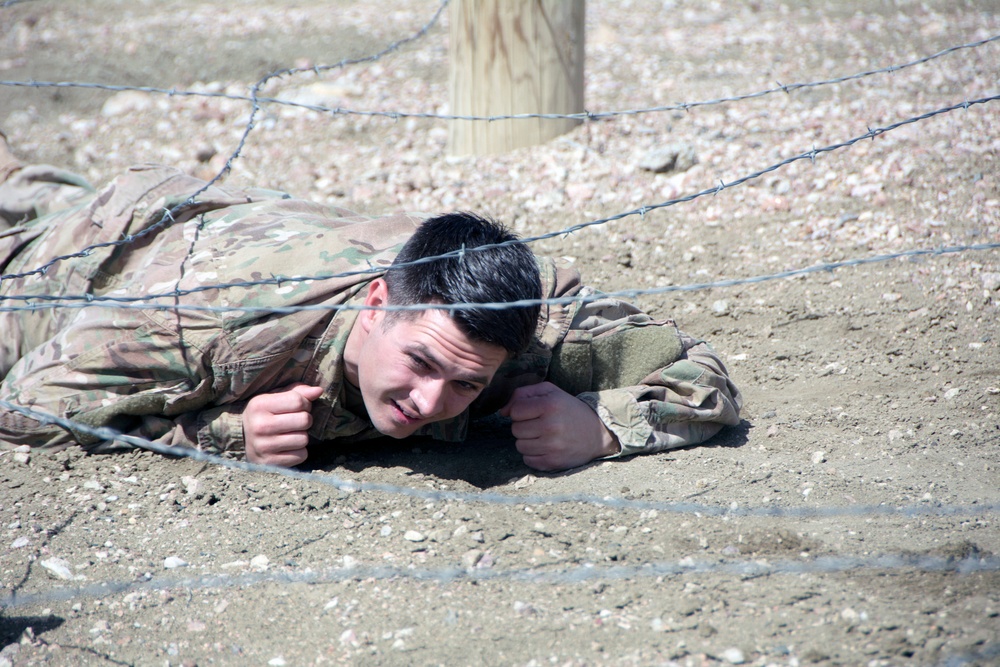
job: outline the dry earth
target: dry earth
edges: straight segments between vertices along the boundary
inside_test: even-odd
[[[415,490],[340,490],[328,484],[141,453],[88,457],[77,451],[0,455],[0,665],[303,665],[308,664],[717,665],[986,665],[1000,662],[1000,532],[997,527],[1000,436],[1000,257],[996,249],[907,258],[745,285],[644,294],[638,302],[714,342],[746,393],[745,422],[701,447],[591,466],[562,475],[535,475],[522,464],[501,424],[487,424],[463,447],[413,441],[317,452],[308,469],[324,477]],[[266,186],[367,211],[479,209],[513,222],[524,235],[549,232],[715,187],[795,156],[942,107],[999,93],[1000,41],[895,71],[745,100],[593,121],[546,145],[493,157],[448,157],[445,120],[324,114],[278,104],[263,106],[228,182]],[[936,116],[845,148],[790,164],[716,194],[537,243],[538,251],[571,257],[604,290],[664,288],[748,277],[887,253],[1000,240],[1000,101]],[[587,108],[596,112],[708,100],[897,65],[1000,33],[1000,11],[993,0],[722,2],[589,2],[587,33]],[[35,0],[0,7],[0,80],[78,81],[245,95],[249,86],[274,68],[320,65],[372,53],[422,27],[438,6],[432,1],[199,3],[187,0],[71,3]],[[162,161],[210,177],[236,148],[248,120],[249,104],[228,98],[66,88],[1,87],[0,126],[25,158],[72,166],[97,183],[135,162]],[[421,39],[376,63],[272,79],[263,91],[273,97],[368,111],[447,112],[447,15]],[[678,142],[694,149],[699,162],[687,171],[655,174],[637,167],[646,151]]]

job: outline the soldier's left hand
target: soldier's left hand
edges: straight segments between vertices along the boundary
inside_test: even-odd
[[[599,458],[615,454],[620,451],[618,440],[586,403],[548,382],[521,387],[515,390],[509,402],[500,410],[500,414],[512,419],[512,432],[516,440],[516,448],[522,454],[525,464],[538,470],[551,471],[575,467]]]

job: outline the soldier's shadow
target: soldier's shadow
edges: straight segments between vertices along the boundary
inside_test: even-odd
[[[330,443],[311,452],[308,461],[301,468],[305,470],[320,470],[335,473],[361,473],[370,468],[388,469],[404,468],[416,479],[425,476],[438,480],[461,481],[482,490],[504,485],[527,474],[546,475],[526,466],[515,447],[515,440],[511,434],[508,421],[499,417],[492,417],[473,423],[465,441],[461,443],[445,443],[422,437],[412,437],[405,439],[380,438],[350,445],[334,445]],[[693,447],[714,447],[737,448],[747,443],[751,424],[744,419],[739,426],[727,428],[706,442]],[[585,466],[554,474],[559,475],[573,475],[589,466]],[[670,453],[652,455],[665,456]]]

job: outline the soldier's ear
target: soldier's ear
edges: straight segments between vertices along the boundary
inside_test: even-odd
[[[388,304],[388,286],[383,278],[378,278],[369,283],[368,290],[365,300],[366,309],[361,312],[359,316],[359,320],[366,332],[370,331],[373,327],[382,322],[386,314],[386,311],[368,309],[382,307]]]

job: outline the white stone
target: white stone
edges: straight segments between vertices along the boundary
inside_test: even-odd
[[[722,652],[722,659],[731,664],[742,664],[746,661],[744,654],[739,648],[731,647]]]
[[[187,562],[180,558],[175,556],[171,556],[164,559],[163,566],[167,569],[174,569],[187,566]]]
[[[421,533],[417,531],[413,530],[409,530],[404,533],[404,539],[408,541],[417,543],[425,541],[425,536]]]
[[[265,555],[258,555],[253,557],[250,561],[250,565],[254,568],[260,570],[264,570],[268,568],[269,564],[269,558]]]
[[[56,579],[68,581],[75,579],[69,564],[66,560],[59,558],[49,558],[40,562],[41,566],[44,567],[50,576]]]

